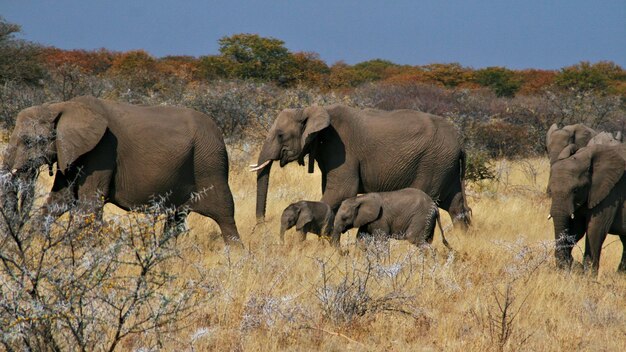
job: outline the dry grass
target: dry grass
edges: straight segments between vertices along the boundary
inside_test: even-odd
[[[598,279],[577,272],[564,272],[554,269],[552,223],[546,219],[550,202],[544,195],[548,169],[546,159],[497,162],[499,180],[470,185],[468,193],[474,216],[472,229],[466,235],[451,229],[449,216],[442,216],[454,252],[447,252],[437,234],[432,249],[418,249],[402,241],[392,241],[389,248],[374,248],[365,253],[354,246],[354,230],[342,238],[343,246],[349,249],[349,255],[341,256],[324,241],[311,234],[305,243],[299,244],[294,235],[288,232],[286,245],[277,245],[280,212],[291,202],[302,199],[318,200],[321,195],[320,174],[307,175],[305,168],[291,165],[282,169],[275,165],[271,176],[266,225],[255,227],[255,174],[243,170],[244,163],[255,158],[233,150],[230,158],[236,161],[230,178],[236,205],[236,219],[246,250],[224,248],[217,226],[210,220],[192,213],[188,222],[192,232],[177,241],[182,245],[196,244],[198,249],[185,254],[186,260],[204,268],[211,279],[213,294],[180,331],[173,334],[163,348],[175,350],[239,350],[244,351],[299,350],[443,350],[447,351],[528,350],[557,351],[568,350],[621,351],[626,344],[626,279],[615,272],[621,255],[621,244],[616,236],[609,236],[606,241]],[[137,350],[144,346],[141,335],[125,339],[120,347],[125,350]],[[580,262],[582,249],[577,247],[573,256]],[[180,267],[168,269],[188,276]],[[120,211],[107,205],[108,213]],[[45,176],[44,188],[51,182]]]

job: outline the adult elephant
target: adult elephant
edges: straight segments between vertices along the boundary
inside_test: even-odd
[[[579,150],[572,156],[558,161],[552,166],[549,187],[552,200],[550,215],[553,219],[556,243],[555,256],[560,267],[569,267],[572,261],[571,248],[586,234],[584,264],[591,264],[593,270],[598,271],[602,245],[608,233],[619,235],[624,248],[618,271],[626,271],[626,178],[624,172],[626,165],[626,150],[624,146],[593,145]]]
[[[281,168],[294,160],[304,166],[304,156],[309,154],[309,172],[313,172],[314,162],[317,162],[322,174],[322,201],[336,211],[343,200],[361,193],[391,191],[409,187],[421,189],[436,201],[438,206],[448,211],[454,223],[465,229],[470,223],[470,210],[466,202],[464,190],[465,155],[461,142],[461,137],[455,127],[444,118],[412,110],[383,111],[372,109],[361,110],[338,104],[327,106],[314,106],[302,109],[284,109],[277,117],[262,147],[257,165],[253,165],[251,171],[257,171],[257,196],[256,215],[259,222],[264,218],[266,207],[270,170],[273,161],[279,160]]]
[[[558,160],[569,156],[574,153],[579,149],[585,147],[593,137],[597,135],[596,131],[582,124],[567,125],[561,128],[555,123],[549,129],[546,135],[546,146],[551,165],[553,164]]]
[[[51,173],[56,162],[56,173],[52,189],[44,206],[44,212],[57,217],[66,209],[68,204],[78,206],[82,211],[93,212],[101,218],[103,204],[109,202],[127,210],[138,206],[145,205],[162,196],[168,206],[175,207],[179,210],[173,218],[168,220],[167,226],[183,226],[187,209],[214,219],[219,225],[225,242],[241,242],[234,218],[234,203],[228,183],[228,158],[224,142],[218,127],[209,117],[194,110],[174,107],[148,107],[131,105],[85,96],[65,102],[31,107],[19,112],[2,167],[17,178],[47,164]]]

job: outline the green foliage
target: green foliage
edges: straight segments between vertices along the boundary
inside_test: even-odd
[[[556,85],[562,88],[571,89],[578,91],[594,91],[601,92],[606,90],[612,80],[626,80],[626,74],[621,67],[611,62],[600,62],[593,64],[585,61],[575,65],[561,69],[555,78]]]
[[[220,50],[221,55],[232,63],[232,73],[234,77],[245,79],[266,80],[276,81],[283,85],[289,84],[293,79],[295,65],[293,57],[285,46],[283,41],[273,38],[268,38],[262,37],[256,34],[236,34],[229,37],[224,37],[219,40]]]
[[[513,97],[521,87],[521,81],[516,76],[514,71],[501,67],[490,67],[478,70],[474,72],[474,78],[477,83],[484,87],[488,87],[499,97]]]
[[[490,156],[489,153],[482,150],[473,150],[468,152],[466,161],[465,178],[467,181],[474,182],[482,180],[491,179],[495,179],[495,175],[494,168],[492,161],[493,160]]]
[[[381,59],[375,59],[373,60],[365,61],[357,64],[353,66],[353,69],[359,72],[361,77],[366,81],[375,81],[383,79],[386,75],[386,71],[391,68],[398,67],[398,65],[390,61]]]
[[[207,80],[214,80],[229,77],[230,72],[232,72],[234,67],[233,63],[224,57],[222,56],[211,55],[207,56],[202,56],[199,61],[197,65],[198,71],[197,75],[201,78]]]
[[[339,61],[332,65],[330,69],[330,73],[326,82],[326,88],[332,89],[343,88],[349,88],[356,87],[366,82],[366,77],[360,71],[356,70],[351,66],[342,61]]]
[[[0,17],[0,83],[4,83],[8,81],[17,81],[32,84],[37,84],[44,74],[44,72],[39,60],[40,47],[36,45],[23,40],[16,39],[15,34],[20,32],[21,28],[19,25],[7,22],[4,18]]]

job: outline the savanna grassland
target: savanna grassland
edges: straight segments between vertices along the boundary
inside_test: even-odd
[[[156,340],[153,332],[129,335],[118,345],[121,350],[141,350],[150,346],[170,350],[228,350],[251,351],[284,350],[377,350],[400,351],[429,350],[437,351],[532,350],[552,351],[573,350],[598,351],[622,351],[626,342],[626,279],[616,272],[623,246],[616,236],[608,236],[604,246],[598,278],[582,273],[579,266],[568,272],[557,270],[554,263],[552,222],[546,219],[551,201],[544,195],[548,174],[547,158],[537,158],[514,161],[500,160],[492,164],[498,178],[469,184],[467,194],[473,213],[473,225],[466,234],[452,228],[447,214],[442,212],[443,225],[453,251],[445,249],[437,230],[432,248],[417,248],[402,241],[392,240],[389,247],[374,246],[364,251],[355,246],[355,229],[342,237],[342,245],[350,252],[343,257],[324,240],[310,234],[304,243],[298,243],[294,232],[287,232],[285,245],[278,244],[279,215],[289,203],[302,199],[320,199],[320,174],[307,175],[305,168],[289,165],[282,169],[275,167],[271,176],[266,225],[255,226],[255,174],[245,171],[246,161],[252,161],[256,153],[248,154],[231,147],[231,185],[236,205],[236,219],[245,247],[241,249],[225,247],[213,220],[193,214],[188,219],[190,232],[177,239],[176,245],[181,249],[180,258],[167,264],[166,270],[181,282],[197,279],[200,272],[207,284],[204,290],[198,291],[195,306]],[[108,204],[106,218],[124,213]],[[582,242],[574,250],[575,261],[581,262]],[[51,179],[40,175],[40,185],[48,189]]]
[[[78,351],[267,351],[271,350],[388,351],[624,351],[626,344],[626,276],[616,273],[623,246],[615,235],[605,241],[598,277],[583,273],[578,263],[571,271],[557,271],[554,259],[554,230],[547,217],[550,201],[545,194],[549,170],[544,136],[552,124],[585,124],[597,130],[623,132],[626,119],[626,70],[612,62],[583,62],[556,70],[513,70],[503,67],[471,68],[454,62],[411,66],[375,59],[352,65],[340,62],[329,65],[313,52],[290,52],[281,40],[242,33],[220,39],[219,55],[154,57],[145,51],[63,50],[17,39],[21,26],[0,20],[0,153],[5,149],[18,112],[28,107],[88,95],[132,104],[182,106],[207,114],[219,125],[229,149],[230,183],[236,205],[236,220],[245,248],[226,247],[214,221],[192,213],[187,220],[189,231],[177,237],[162,232],[165,209],[155,203],[137,212],[126,212],[107,204],[103,222],[90,214],[52,219],[42,216],[40,205],[53,183],[45,167],[40,169],[33,209],[26,205],[18,220],[3,218],[3,197],[0,207],[0,349]],[[312,234],[301,244],[290,230],[285,245],[278,244],[279,216],[288,203],[321,198],[320,174],[292,164],[271,171],[266,224],[255,224],[256,174],[247,171],[247,165],[257,162],[258,148],[280,110],[336,103],[359,108],[414,109],[449,119],[462,133],[467,154],[467,195],[474,222],[466,234],[452,228],[449,216],[442,211],[443,226],[453,251],[444,248],[438,230],[431,248],[417,248],[399,240],[362,250],[355,247],[355,229],[342,237],[343,255]],[[574,249],[574,259],[580,263],[583,250],[582,241]],[[10,176],[0,172],[0,186],[6,186]]]

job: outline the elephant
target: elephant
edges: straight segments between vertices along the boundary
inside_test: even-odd
[[[407,188],[396,191],[364,194],[344,200],[336,213],[333,228],[331,243],[336,247],[340,247],[340,235],[352,228],[358,228],[357,239],[362,241],[379,234],[383,235],[389,238],[404,239],[415,245],[420,245],[426,243],[432,243],[435,229],[435,223],[437,223],[441,232],[444,245],[448,248],[450,247],[445,237],[441,224],[438,208],[434,201],[423,191],[412,188]]]
[[[600,132],[595,136],[588,142],[587,146],[590,146],[598,144],[609,145],[620,145],[622,142],[622,136],[621,132],[617,132],[615,136],[609,132]]]
[[[579,149],[586,146],[592,138],[598,135],[596,131],[582,124],[567,125],[561,128],[555,123],[549,129],[546,136],[546,147],[550,161],[550,165],[554,164],[557,160],[568,157]]]
[[[569,268],[573,261],[571,251],[574,245],[586,234],[584,261],[586,268],[590,264],[593,271],[598,272],[602,245],[608,233],[619,235],[624,248],[618,271],[626,272],[626,178],[623,173],[626,166],[626,147],[622,146],[593,145],[579,149],[576,153],[569,157],[558,161],[552,166],[549,187],[552,200],[549,217],[553,218],[556,245],[555,254],[558,267]]]
[[[322,202],[308,201],[302,201],[293,203],[286,207],[283,212],[281,217],[280,238],[281,243],[284,243],[284,232],[295,226],[300,235],[300,241],[305,241],[307,232],[314,233],[322,237],[330,237],[334,218],[334,214],[328,205]]]
[[[101,219],[104,203],[112,203],[125,210],[148,204],[162,197],[168,207],[174,207],[178,210],[166,223],[167,228],[184,228],[187,211],[193,211],[213,219],[218,223],[224,240],[228,243],[241,244],[240,238],[234,218],[234,202],[228,182],[228,160],[227,151],[219,128],[211,118],[191,109],[161,106],[157,107],[131,105],[83,95],[65,102],[45,104],[24,109],[18,115],[3,162],[3,169],[17,177],[47,164],[51,173],[56,162],[54,182],[43,209],[44,214],[57,217],[70,208],[94,214]]]
[[[263,222],[265,215],[270,171],[273,161],[279,160],[281,168],[294,161],[304,166],[304,156],[309,155],[308,173],[312,173],[316,161],[322,175],[322,201],[330,206],[334,212],[338,209],[342,201],[361,193],[392,191],[409,187],[423,190],[450,214],[454,224],[466,231],[471,222],[471,210],[467,204],[464,189],[465,167],[465,152],[462,146],[461,137],[454,125],[445,118],[412,110],[401,110],[385,111],[373,109],[359,109],[340,104],[325,106],[313,106],[301,109],[286,109],[279,113],[264,142],[256,165],[251,165],[251,171],[257,171],[257,193],[256,214],[258,222]]]

